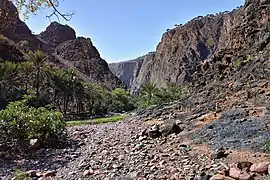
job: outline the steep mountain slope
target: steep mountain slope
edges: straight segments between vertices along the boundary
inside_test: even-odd
[[[28,50],[38,48],[43,48],[42,43],[33,35],[31,31],[26,24],[22,21],[20,19],[18,15],[16,7],[12,4],[12,2],[5,0],[1,0],[0,2],[3,7],[7,7],[5,9],[5,13],[3,13],[0,17],[0,33],[4,35],[21,47],[21,49],[26,50]]]
[[[22,53],[14,44],[13,42],[5,38],[0,40],[0,64],[3,61],[9,61],[16,62],[20,62],[22,59],[23,54]]]
[[[74,40],[67,41],[59,45],[55,50],[56,57],[60,57],[60,63],[62,60],[62,62],[66,60],[70,62],[71,67],[75,67],[80,73],[82,73],[87,76],[87,77],[90,82],[101,83],[105,85],[109,88],[112,89],[121,86],[121,81],[110,72],[108,65],[105,60],[103,60],[100,56],[100,55],[95,46],[94,47],[89,37],[88,39],[80,37],[79,37]]]
[[[143,56],[133,60],[116,63],[113,63],[109,64],[109,68],[113,74],[114,74],[129,88],[131,88],[133,85],[135,81],[136,81],[142,66],[144,60],[146,56]]]
[[[67,25],[63,25],[56,22],[52,22],[46,29],[45,31],[40,33],[41,34],[37,37],[44,41],[45,41],[52,46],[55,47],[66,41],[73,40],[76,38],[76,33],[74,29]]]
[[[241,7],[231,12],[220,13],[215,15],[210,15],[203,17],[199,17],[195,18],[184,25],[181,25],[164,33],[161,41],[158,45],[155,53],[145,58],[136,83],[133,83],[131,88],[133,92],[137,92],[142,85],[150,81],[154,83],[159,87],[164,86],[169,82],[172,82],[181,84],[187,82],[198,82],[198,77],[204,79],[208,76],[207,82],[211,82],[215,79],[211,71],[204,72],[208,68],[210,64],[218,68],[219,67],[221,72],[228,72],[228,74],[236,73],[231,66],[246,61],[254,61],[260,59],[268,60],[267,67],[269,63],[270,22],[270,2],[261,0],[249,0]],[[122,74],[122,72],[118,72],[115,74]]]

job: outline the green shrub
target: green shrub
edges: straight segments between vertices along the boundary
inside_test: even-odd
[[[236,61],[235,66],[237,67],[241,67],[243,62],[243,60],[244,59],[240,58]]]
[[[126,111],[124,112],[130,111],[135,109],[135,106],[132,98],[129,94],[128,92],[123,89],[119,88],[114,89],[111,94],[112,95],[112,99],[111,110],[114,112],[121,112]]]
[[[212,39],[208,39],[206,43],[208,48],[210,49],[211,48],[214,46],[214,40]]]
[[[270,139],[269,139],[265,141],[264,144],[264,150],[266,153],[270,153]]]
[[[4,35],[0,34],[0,41],[6,40],[6,37]]]
[[[65,134],[65,122],[61,113],[53,111],[50,111],[45,108],[36,108],[30,107],[26,105],[27,100],[23,100],[21,101],[11,102],[5,110],[0,111],[0,134],[2,138],[13,140],[21,140],[38,139],[43,142],[47,142],[56,141],[60,138]]]
[[[140,108],[144,108],[148,107],[152,105],[160,105],[166,103],[172,102],[173,101],[178,100],[184,97],[188,92],[187,86],[182,86],[175,83],[168,83],[166,88],[156,88],[152,83],[148,83],[142,87],[141,93],[138,99],[138,105],[136,105]]]
[[[18,169],[16,169],[14,173],[14,177],[11,179],[18,180],[29,180],[32,178],[28,177],[28,176],[25,172]]]
[[[247,55],[245,59],[242,57],[241,57],[238,59],[237,60],[235,63],[235,67],[238,68],[246,65],[247,64],[251,63],[253,61],[253,57],[251,55]]]

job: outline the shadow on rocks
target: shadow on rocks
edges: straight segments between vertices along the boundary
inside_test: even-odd
[[[80,155],[75,151],[83,144],[77,140],[66,139],[49,145],[47,144],[42,144],[39,149],[32,149],[28,146],[29,142],[24,142],[13,144],[1,142],[0,153],[0,178],[9,179],[13,176],[15,171],[18,170],[24,171],[31,170],[37,170],[46,171],[50,170],[52,171],[56,171],[71,161],[77,158]]]

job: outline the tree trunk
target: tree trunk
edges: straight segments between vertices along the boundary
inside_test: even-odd
[[[37,99],[39,99],[39,88],[40,84],[39,80],[40,72],[40,67],[38,67],[37,72],[36,82],[37,80],[36,84],[37,82],[36,87],[36,91]]]
[[[66,117],[68,107],[69,99],[69,95],[67,95],[64,102],[64,114]]]

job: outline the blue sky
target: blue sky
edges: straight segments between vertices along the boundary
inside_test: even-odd
[[[161,37],[165,30],[174,26],[174,24],[184,24],[189,20],[199,15],[205,15],[227,10],[231,10],[239,6],[244,4],[244,0],[75,0],[60,0],[60,8],[61,12],[75,12],[75,14],[70,22],[61,21],[61,23],[70,25],[72,27],[76,30],[78,36],[90,37],[104,59],[108,62],[114,62],[133,59],[154,50],[161,39]],[[50,22],[46,17],[50,12],[46,10],[30,17],[26,22],[34,33],[38,33],[44,30]]]

